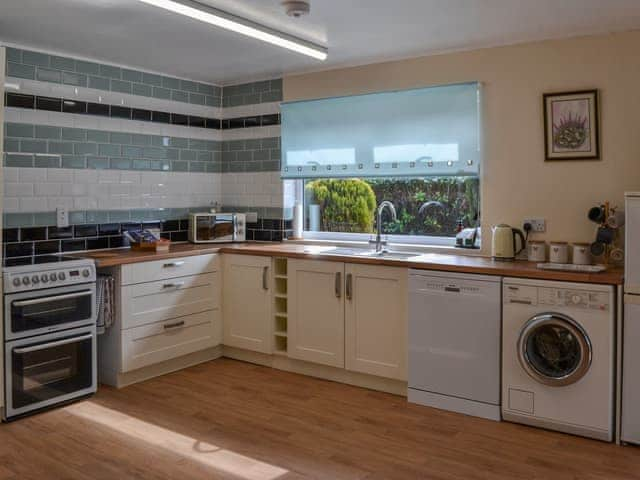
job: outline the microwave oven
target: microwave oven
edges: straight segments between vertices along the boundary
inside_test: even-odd
[[[188,238],[191,243],[217,243],[240,242],[246,241],[246,218],[245,214],[239,213],[213,213],[206,212],[202,213],[191,213],[189,216],[189,223]]]

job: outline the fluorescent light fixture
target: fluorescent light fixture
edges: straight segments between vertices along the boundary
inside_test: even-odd
[[[328,57],[326,48],[253,22],[192,0],[138,0],[145,3],[207,23],[225,29],[303,54],[322,61]]]

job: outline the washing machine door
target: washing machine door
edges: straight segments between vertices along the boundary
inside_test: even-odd
[[[520,334],[518,341],[518,355],[519,361],[524,370],[535,380],[545,385],[554,386],[564,386],[572,384],[578,381],[586,374],[590,367],[592,358],[592,346],[588,336],[583,328],[573,319],[563,314],[550,312],[537,315],[526,322]]]

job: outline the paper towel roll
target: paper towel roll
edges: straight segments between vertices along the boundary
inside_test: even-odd
[[[309,206],[309,231],[320,231],[320,205],[314,204]]]
[[[293,209],[293,220],[292,224],[293,230],[293,238],[302,238],[303,234],[303,223],[304,219],[303,214],[303,205],[299,202],[295,202]]]

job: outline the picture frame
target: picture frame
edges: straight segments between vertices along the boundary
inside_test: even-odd
[[[600,131],[598,106],[599,102],[599,93],[597,89],[576,91],[551,93],[543,94],[545,155],[545,161],[578,160],[600,160]]]

